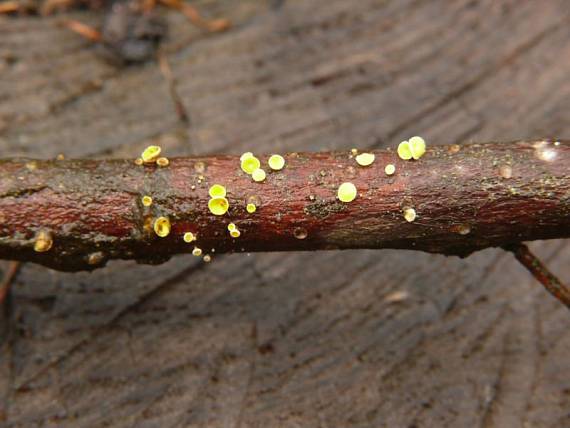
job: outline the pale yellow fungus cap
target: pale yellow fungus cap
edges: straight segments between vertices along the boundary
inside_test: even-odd
[[[420,158],[425,154],[426,150],[426,144],[423,138],[422,138],[418,136],[413,136],[415,137],[410,138],[408,142],[412,155],[412,156],[416,161]]]
[[[256,206],[256,205],[252,203],[248,203],[246,206],[246,209],[248,213],[252,213],[256,212],[257,207]]]
[[[346,183],[343,183],[339,186],[337,195],[339,200],[343,202],[350,202],[354,200],[356,198],[357,194],[357,190],[354,184],[349,182],[344,182]]]
[[[412,154],[410,146],[408,141],[403,141],[398,145],[397,152],[399,157],[404,160],[408,160],[412,159]]]
[[[231,230],[230,233],[231,237],[236,238],[238,238],[241,234],[241,232],[239,230],[235,229],[233,230]]]
[[[266,178],[266,174],[264,170],[260,168],[259,168],[252,172],[252,179],[257,182],[261,182],[265,180]]]
[[[34,242],[34,251],[39,252],[46,252],[50,250],[53,244],[53,240],[51,234],[45,231],[40,231],[37,235]]]
[[[143,164],[143,162],[142,158],[137,158],[134,162],[135,164],[139,166]]]
[[[196,236],[191,232],[187,232],[183,234],[183,239],[186,243],[190,243],[196,240]]]
[[[192,252],[192,255],[198,257],[202,255],[202,250],[200,248],[196,247],[195,246]]]
[[[405,220],[409,222],[413,222],[416,219],[417,215],[415,209],[411,208],[407,208],[403,210]]]
[[[227,227],[228,231],[236,230],[237,228],[235,224],[233,223],[229,223]]]
[[[280,170],[284,167],[285,163],[285,160],[283,156],[276,154],[273,155],[272,154],[268,160],[268,163],[271,169],[276,171]]]
[[[223,185],[217,184],[215,184],[211,186],[209,190],[209,194],[212,198],[217,197],[225,197],[227,192],[226,193],[226,189]]]
[[[251,156],[244,158],[241,162],[241,169],[248,174],[252,174],[255,171],[260,168],[261,164],[259,160],[259,159],[252,155]]]
[[[149,146],[142,152],[141,157],[143,162],[146,163],[153,163],[157,160],[160,155],[161,151],[161,146],[152,145],[150,146]]]
[[[215,215],[223,215],[227,212],[229,208],[229,204],[228,200],[224,197],[215,197],[211,199],[210,198],[208,205],[208,207],[211,213]]]
[[[367,166],[371,165],[374,161],[375,159],[375,155],[371,153],[363,153],[356,156],[356,162],[361,166]]]
[[[243,153],[240,157],[240,162],[241,162],[245,159],[251,157],[253,157],[253,153],[251,152],[247,152]]]
[[[159,157],[156,161],[157,165],[161,167],[164,167],[168,166],[170,162],[168,158],[164,157]]]
[[[384,170],[385,170],[386,175],[390,175],[389,176],[394,174],[396,169],[395,165],[391,164],[387,164],[385,168]]]
[[[351,150],[351,154],[354,156],[356,156],[358,154],[358,150],[356,148],[352,148]]]
[[[151,199],[153,198],[147,195],[146,195],[141,198],[141,200],[142,204],[147,207],[152,205],[153,200]]]
[[[203,260],[204,262],[209,263],[211,260],[211,256],[209,254],[205,254],[207,255],[204,255]]]
[[[169,235],[171,229],[171,225],[169,219],[166,217],[159,217],[154,220],[153,228],[157,236],[161,237],[165,237]]]

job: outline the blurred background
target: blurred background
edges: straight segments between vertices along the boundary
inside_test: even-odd
[[[570,347],[570,320],[567,310],[553,298],[507,253],[488,249],[464,260],[406,251],[360,251],[216,256],[209,265],[183,255],[157,267],[117,261],[93,273],[64,274],[28,264],[18,272],[4,316],[0,370],[0,417],[7,426],[284,427],[570,427]],[[570,7],[566,0],[397,0],[221,0],[138,2],[0,1],[0,157],[136,157],[149,144],[160,144],[169,157],[220,153],[309,151],[393,147],[411,135],[422,135],[430,145],[540,138],[570,138]],[[562,279],[570,280],[570,246],[561,240],[532,244],[533,249]]]

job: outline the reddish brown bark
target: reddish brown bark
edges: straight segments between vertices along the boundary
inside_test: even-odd
[[[268,173],[265,182],[257,183],[241,171],[237,155],[171,159],[169,167],[138,166],[131,160],[74,160],[56,161],[3,160],[0,165],[0,258],[35,262],[61,270],[86,270],[101,267],[108,259],[133,259],[147,263],[159,263],[178,253],[190,253],[195,245],[207,253],[370,248],[412,249],[464,257],[477,250],[531,240],[570,237],[570,142],[532,141],[527,142],[432,146],[419,161],[401,161],[393,150],[376,151],[376,161],[369,167],[360,167],[348,151],[324,153],[293,153],[286,155],[286,167],[281,171]],[[208,189],[215,182],[228,188],[229,212],[222,216],[215,216],[208,211]],[[355,183],[359,194],[353,202],[343,203],[336,198],[338,185],[347,181]],[[173,225],[170,235],[161,239],[151,229],[152,220],[159,216],[167,216]],[[34,241],[41,231],[53,236],[53,246],[46,252],[34,252]],[[401,211],[407,207],[415,208],[417,215],[416,221],[406,222]],[[227,229],[228,222],[234,222],[242,233],[238,239],[231,238]],[[257,212],[248,214],[245,203],[252,197],[259,199]],[[189,245],[181,237],[188,230],[198,235],[198,241]],[[387,177],[383,168],[389,163],[396,164],[396,174]],[[142,195],[152,195],[153,205],[145,208],[141,202]],[[267,156],[261,156],[262,165],[266,165]]]

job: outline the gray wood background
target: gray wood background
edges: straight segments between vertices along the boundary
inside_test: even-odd
[[[25,264],[15,282],[0,357],[0,424],[11,427],[54,426],[175,427],[501,427],[570,427],[570,315],[506,253],[490,249],[463,260],[403,251],[360,251],[216,256],[208,265],[186,255],[156,267],[119,261],[93,273],[64,274]],[[167,84],[155,62],[120,70],[102,61],[93,45],[56,24],[60,18],[0,18],[0,156],[136,157],[147,144],[157,141],[170,156],[224,152],[273,152],[395,146],[400,140],[418,133],[432,144],[542,137],[570,137],[570,8],[567,0],[438,0],[288,0],[279,8],[274,1],[195,1],[207,16],[228,17],[235,23],[231,31],[221,34],[200,33],[176,12],[165,12],[170,26],[167,55],[191,121],[190,127],[177,120]],[[533,243],[532,247],[557,274],[570,281],[570,247],[567,242]],[[91,12],[72,12],[65,15],[97,26],[102,15]]]

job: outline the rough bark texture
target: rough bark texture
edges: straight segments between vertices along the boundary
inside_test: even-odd
[[[398,250],[308,252],[217,256],[209,265],[184,255],[156,267],[118,261],[92,273],[61,273],[26,263],[14,284],[8,332],[0,359],[0,402],[7,426],[284,427],[558,427],[569,426],[570,321],[567,310],[545,292],[511,254],[491,248],[465,259]],[[231,18],[235,26],[225,34],[205,35],[188,25],[183,17],[170,12],[169,60],[191,120],[189,127],[178,122],[168,88],[155,63],[119,71],[101,61],[91,44],[55,25],[57,18],[0,19],[0,147],[3,157],[118,157],[131,158],[152,142],[159,142],[171,157],[217,153],[314,151],[393,147],[399,141],[417,133],[433,144],[569,137],[570,54],[568,1],[288,0],[276,11],[263,1],[228,1],[196,3],[207,16]],[[561,279],[570,279],[570,247],[566,241],[551,241],[530,246]],[[101,18],[85,11],[69,15],[90,24]]]
[[[432,146],[419,161],[402,161],[394,151],[377,151],[372,166],[359,166],[350,151],[314,154],[294,153],[285,156],[286,165],[281,171],[270,171],[264,182],[256,182],[240,168],[239,156],[225,156],[172,159],[168,167],[153,165],[137,166],[132,160],[100,161],[0,161],[0,257],[36,262],[62,270],[90,270],[103,266],[108,259],[132,259],[157,265],[178,253],[190,253],[196,245],[206,253],[336,249],[413,249],[442,254],[464,256],[481,249],[537,239],[570,237],[570,144],[558,141],[534,141],[517,143]],[[209,188],[217,182],[227,187],[230,209],[222,216],[213,214],[208,210]],[[337,188],[344,182],[352,182],[359,192],[356,200],[346,203],[337,199]],[[160,217],[168,218],[173,228],[168,236],[159,238],[153,229],[153,222]],[[48,251],[36,252],[33,244],[44,234],[54,243]],[[240,238],[232,238],[226,227],[232,221],[241,232]],[[416,212],[415,221],[406,222],[403,213],[408,208]],[[181,238],[190,230],[198,239],[190,245]],[[246,206],[249,200],[256,201],[257,211],[249,215]],[[389,176],[383,172],[387,164],[396,165],[396,173]],[[153,201],[150,207],[143,206],[141,198],[149,194]],[[266,165],[268,156],[261,156],[262,165]]]

